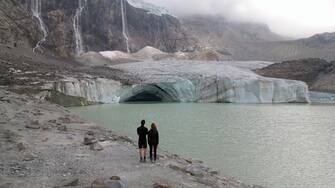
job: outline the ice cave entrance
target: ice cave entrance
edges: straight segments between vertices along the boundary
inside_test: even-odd
[[[168,91],[169,89],[158,85],[158,84],[142,84],[134,86],[126,91],[121,98],[120,102],[124,103],[143,102],[179,102],[179,100],[170,93]]]

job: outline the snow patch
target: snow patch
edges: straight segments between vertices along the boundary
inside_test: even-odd
[[[119,51],[102,51],[100,52],[99,52],[102,56],[111,60],[127,59],[132,59],[132,55],[130,54]]]
[[[160,16],[164,15],[168,15],[172,16],[172,14],[166,9],[162,7],[154,5],[150,3],[145,2],[142,0],[128,0],[128,3],[132,6],[136,8],[138,8],[143,9],[149,11],[146,13],[151,14],[152,14]]]

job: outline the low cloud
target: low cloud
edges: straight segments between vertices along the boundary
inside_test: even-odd
[[[293,37],[306,37],[317,33],[330,32],[335,32],[335,0],[182,0],[146,0],[144,1],[164,7],[177,16],[186,16],[198,14],[208,15],[221,15],[228,19],[236,21],[242,21],[264,23],[268,25],[275,32],[282,35]]]

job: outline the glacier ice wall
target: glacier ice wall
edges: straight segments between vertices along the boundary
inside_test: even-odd
[[[310,101],[308,88],[306,83],[299,81],[262,77],[245,68],[234,67],[230,64],[223,62],[172,61],[159,61],[157,62],[140,62],[114,65],[110,67],[123,71],[121,78],[127,78],[128,80],[126,85],[118,81],[101,78],[93,78],[88,76],[83,78],[68,78],[55,82],[49,87],[67,95],[81,97],[86,99],[91,102],[111,103],[126,102],[140,102],[147,101],[170,102],[189,102],[218,103],[307,103]]]
[[[120,96],[120,102],[125,102],[148,101],[171,102],[194,102],[194,97],[193,93],[194,89],[194,85],[188,80],[182,80],[184,81],[172,82],[164,82],[148,84],[142,83],[144,84],[137,84],[127,88],[123,90]]]
[[[119,102],[119,93],[121,89],[121,83],[116,81],[102,78],[81,78],[83,79],[71,78],[70,77],[60,81],[54,82],[51,87],[55,90],[60,92],[66,95],[80,97],[84,98],[91,102],[110,103],[115,103]]]
[[[164,96],[177,96],[178,97],[168,97],[169,101],[172,98],[176,101],[199,102],[217,102],[240,103],[288,103],[292,102],[301,103],[305,103],[309,102],[308,89],[307,85],[303,82],[290,80],[269,78],[260,76],[247,69],[238,68],[223,62],[207,62],[185,61],[162,61],[158,62],[138,62],[112,66],[114,68],[119,69],[141,80],[139,84],[127,93],[127,98],[131,98],[142,93],[150,94],[157,93],[156,97],[163,96],[161,93],[168,93]],[[152,90],[152,87],[146,87],[149,85],[163,85],[160,92],[156,90]],[[174,95],[177,93],[187,93],[184,95]],[[121,96],[121,99],[125,98]]]

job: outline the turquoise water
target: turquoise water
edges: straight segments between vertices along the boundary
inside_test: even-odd
[[[160,147],[171,152],[181,154],[182,156],[195,158],[203,160],[207,165],[219,170],[222,175],[235,177],[246,183],[262,185],[271,188],[335,188],[335,106],[327,105],[243,105],[225,104],[158,104],[118,104],[83,107],[70,109],[87,119],[93,121],[136,139],[136,129],[141,119],[145,119],[149,125],[152,121],[157,124],[160,134]]]

